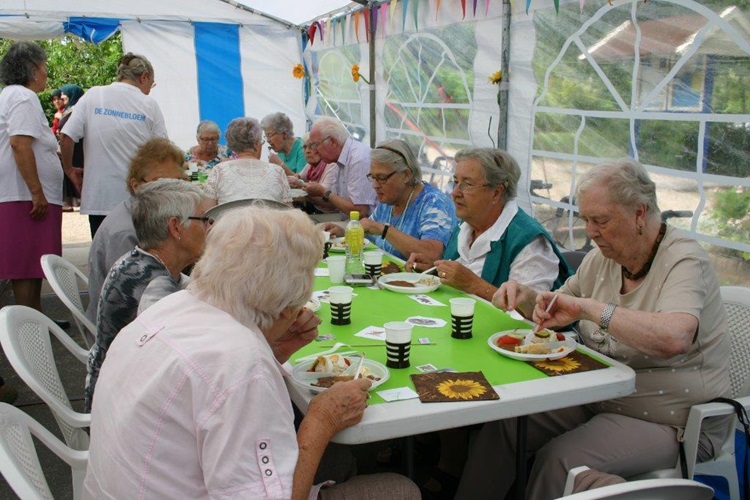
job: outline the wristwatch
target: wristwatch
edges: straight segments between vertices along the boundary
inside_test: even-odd
[[[599,325],[602,330],[608,330],[609,325],[613,316],[613,314],[617,306],[618,305],[612,302],[609,302],[605,307],[601,314],[600,318]]]
[[[326,191],[322,197],[322,200],[325,202],[329,202],[330,197],[333,191],[329,190],[327,191]]]
[[[383,230],[381,234],[382,239],[384,239],[385,241],[387,233],[390,226],[387,222],[386,224],[385,222]]]

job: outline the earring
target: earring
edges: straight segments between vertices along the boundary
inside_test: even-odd
[[[639,226],[638,229],[638,233],[639,235],[643,235],[643,226]]]

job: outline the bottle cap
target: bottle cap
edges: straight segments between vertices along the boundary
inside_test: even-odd
[[[351,211],[350,214],[350,219],[354,220],[358,220],[360,217],[359,211]]]

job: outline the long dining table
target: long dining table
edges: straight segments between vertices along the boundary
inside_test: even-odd
[[[581,345],[577,345],[577,351],[603,363],[606,367],[590,371],[549,376],[529,363],[504,356],[489,347],[487,340],[494,333],[507,330],[530,328],[529,322],[514,318],[483,300],[476,297],[472,339],[462,340],[451,338],[450,298],[468,296],[457,289],[444,285],[425,295],[442,305],[429,305],[417,300],[418,296],[394,292],[380,287],[354,287],[350,325],[331,325],[330,305],[323,302],[317,313],[322,321],[318,331],[326,340],[314,341],[295,354],[285,366],[289,372],[297,360],[326,351],[336,343],[345,343],[368,358],[386,364],[385,342],[355,335],[369,327],[381,327],[388,321],[401,321],[414,316],[442,319],[446,326],[435,328],[414,326],[409,368],[389,369],[390,378],[371,392],[369,404],[360,423],[338,433],[332,441],[343,444],[360,444],[511,418],[518,418],[520,445],[525,445],[525,416],[537,413],[625,396],[635,390],[635,373],[631,368]],[[460,372],[482,372],[499,396],[499,400],[423,403],[417,398],[388,402],[377,394],[381,390],[405,388],[415,389],[410,376],[421,372],[416,367],[430,364],[439,369],[450,369]],[[314,394],[311,390],[287,377],[287,385],[293,402],[304,412]],[[317,276],[314,285],[316,291],[327,290],[332,284],[327,276]],[[525,461],[517,460],[519,471],[524,471]]]

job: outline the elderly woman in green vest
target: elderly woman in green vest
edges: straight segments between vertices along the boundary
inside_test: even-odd
[[[432,263],[421,254],[412,254],[406,265],[407,270],[423,270],[436,265],[441,282],[491,301],[494,293],[501,284],[509,280],[518,281],[538,291],[554,289],[560,286],[572,272],[548,234],[540,224],[518,207],[515,199],[521,172],[517,163],[506,151],[490,148],[473,148],[460,151],[455,156],[457,164],[454,177],[454,188],[451,194],[458,218],[464,221],[454,231],[441,260]]]

